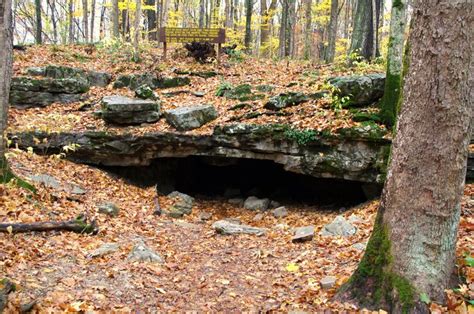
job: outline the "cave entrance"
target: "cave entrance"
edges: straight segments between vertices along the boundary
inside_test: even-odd
[[[210,199],[243,198],[254,196],[271,199],[283,204],[293,204],[316,205],[323,208],[336,209],[357,205],[379,195],[381,190],[380,185],[337,179],[315,178],[311,176],[284,171],[283,165],[265,160],[199,156],[190,156],[181,158],[158,158],[150,166],[142,167],[106,167],[106,170],[125,179],[134,185],[147,186],[157,185],[158,193],[167,194],[175,190],[200,198]]]

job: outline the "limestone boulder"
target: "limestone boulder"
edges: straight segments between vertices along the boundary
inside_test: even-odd
[[[211,121],[215,120],[218,116],[216,109],[211,105],[201,105],[197,106],[183,107],[165,111],[164,115],[168,123],[174,127],[178,130],[183,131],[195,129],[200,127]]]
[[[152,100],[134,99],[118,95],[114,96],[105,96],[102,100],[102,110],[97,114],[108,123],[121,124],[128,125],[155,122],[159,120],[161,114],[159,102]]]

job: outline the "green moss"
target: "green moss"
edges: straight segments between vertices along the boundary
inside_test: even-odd
[[[317,133],[313,130],[301,130],[290,128],[286,130],[285,129],[284,136],[288,139],[294,141],[295,141],[300,145],[304,146],[313,141],[316,140]]]
[[[350,138],[355,139],[359,138],[362,139],[375,140],[379,140],[383,139],[383,136],[386,135],[387,131],[376,123],[372,121],[363,121],[360,125],[348,128],[342,128],[337,131],[338,134],[346,138]]]
[[[395,301],[402,306],[402,313],[408,313],[414,307],[416,291],[408,280],[392,272],[390,268],[393,258],[391,254],[391,244],[388,233],[388,228],[383,222],[383,211],[379,210],[371,237],[367,245],[366,251],[357,269],[349,281],[349,285],[355,287],[353,295],[365,305],[376,307],[387,305],[393,309]],[[395,295],[398,300],[393,300]]]
[[[381,113],[380,113],[383,123],[388,126],[391,127],[395,125],[398,109],[399,100],[401,95],[401,87],[402,89],[401,80],[402,82],[401,75],[395,75],[387,72],[387,75],[385,83],[384,95],[381,104]]]
[[[0,158],[0,184],[2,183],[4,184],[12,182],[18,187],[25,189],[33,193],[36,193],[36,188],[32,185],[24,180],[18,177],[11,171],[5,158]]]
[[[75,218],[75,222],[79,225],[81,229],[81,233],[90,234],[96,234],[98,231],[97,227],[94,222],[90,223],[87,223],[87,221],[84,215],[81,214]]]

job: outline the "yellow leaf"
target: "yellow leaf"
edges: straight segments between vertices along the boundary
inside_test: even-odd
[[[286,267],[286,270],[289,272],[297,272],[299,270],[299,266],[297,264],[293,263],[288,263]]]
[[[8,233],[11,234],[13,233],[13,227],[12,226],[8,226],[7,229]]]

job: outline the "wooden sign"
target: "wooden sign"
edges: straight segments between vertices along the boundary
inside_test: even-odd
[[[220,62],[220,56],[221,44],[225,42],[225,29],[217,28],[176,28],[167,27],[159,29],[159,42],[163,42],[163,58],[166,59],[167,51],[167,43],[179,43],[202,42],[207,42],[211,43],[218,44],[217,55],[217,59],[218,65]]]
[[[215,28],[170,28],[160,28],[159,37],[159,42],[174,43],[206,42],[220,44],[225,42],[225,29]]]

